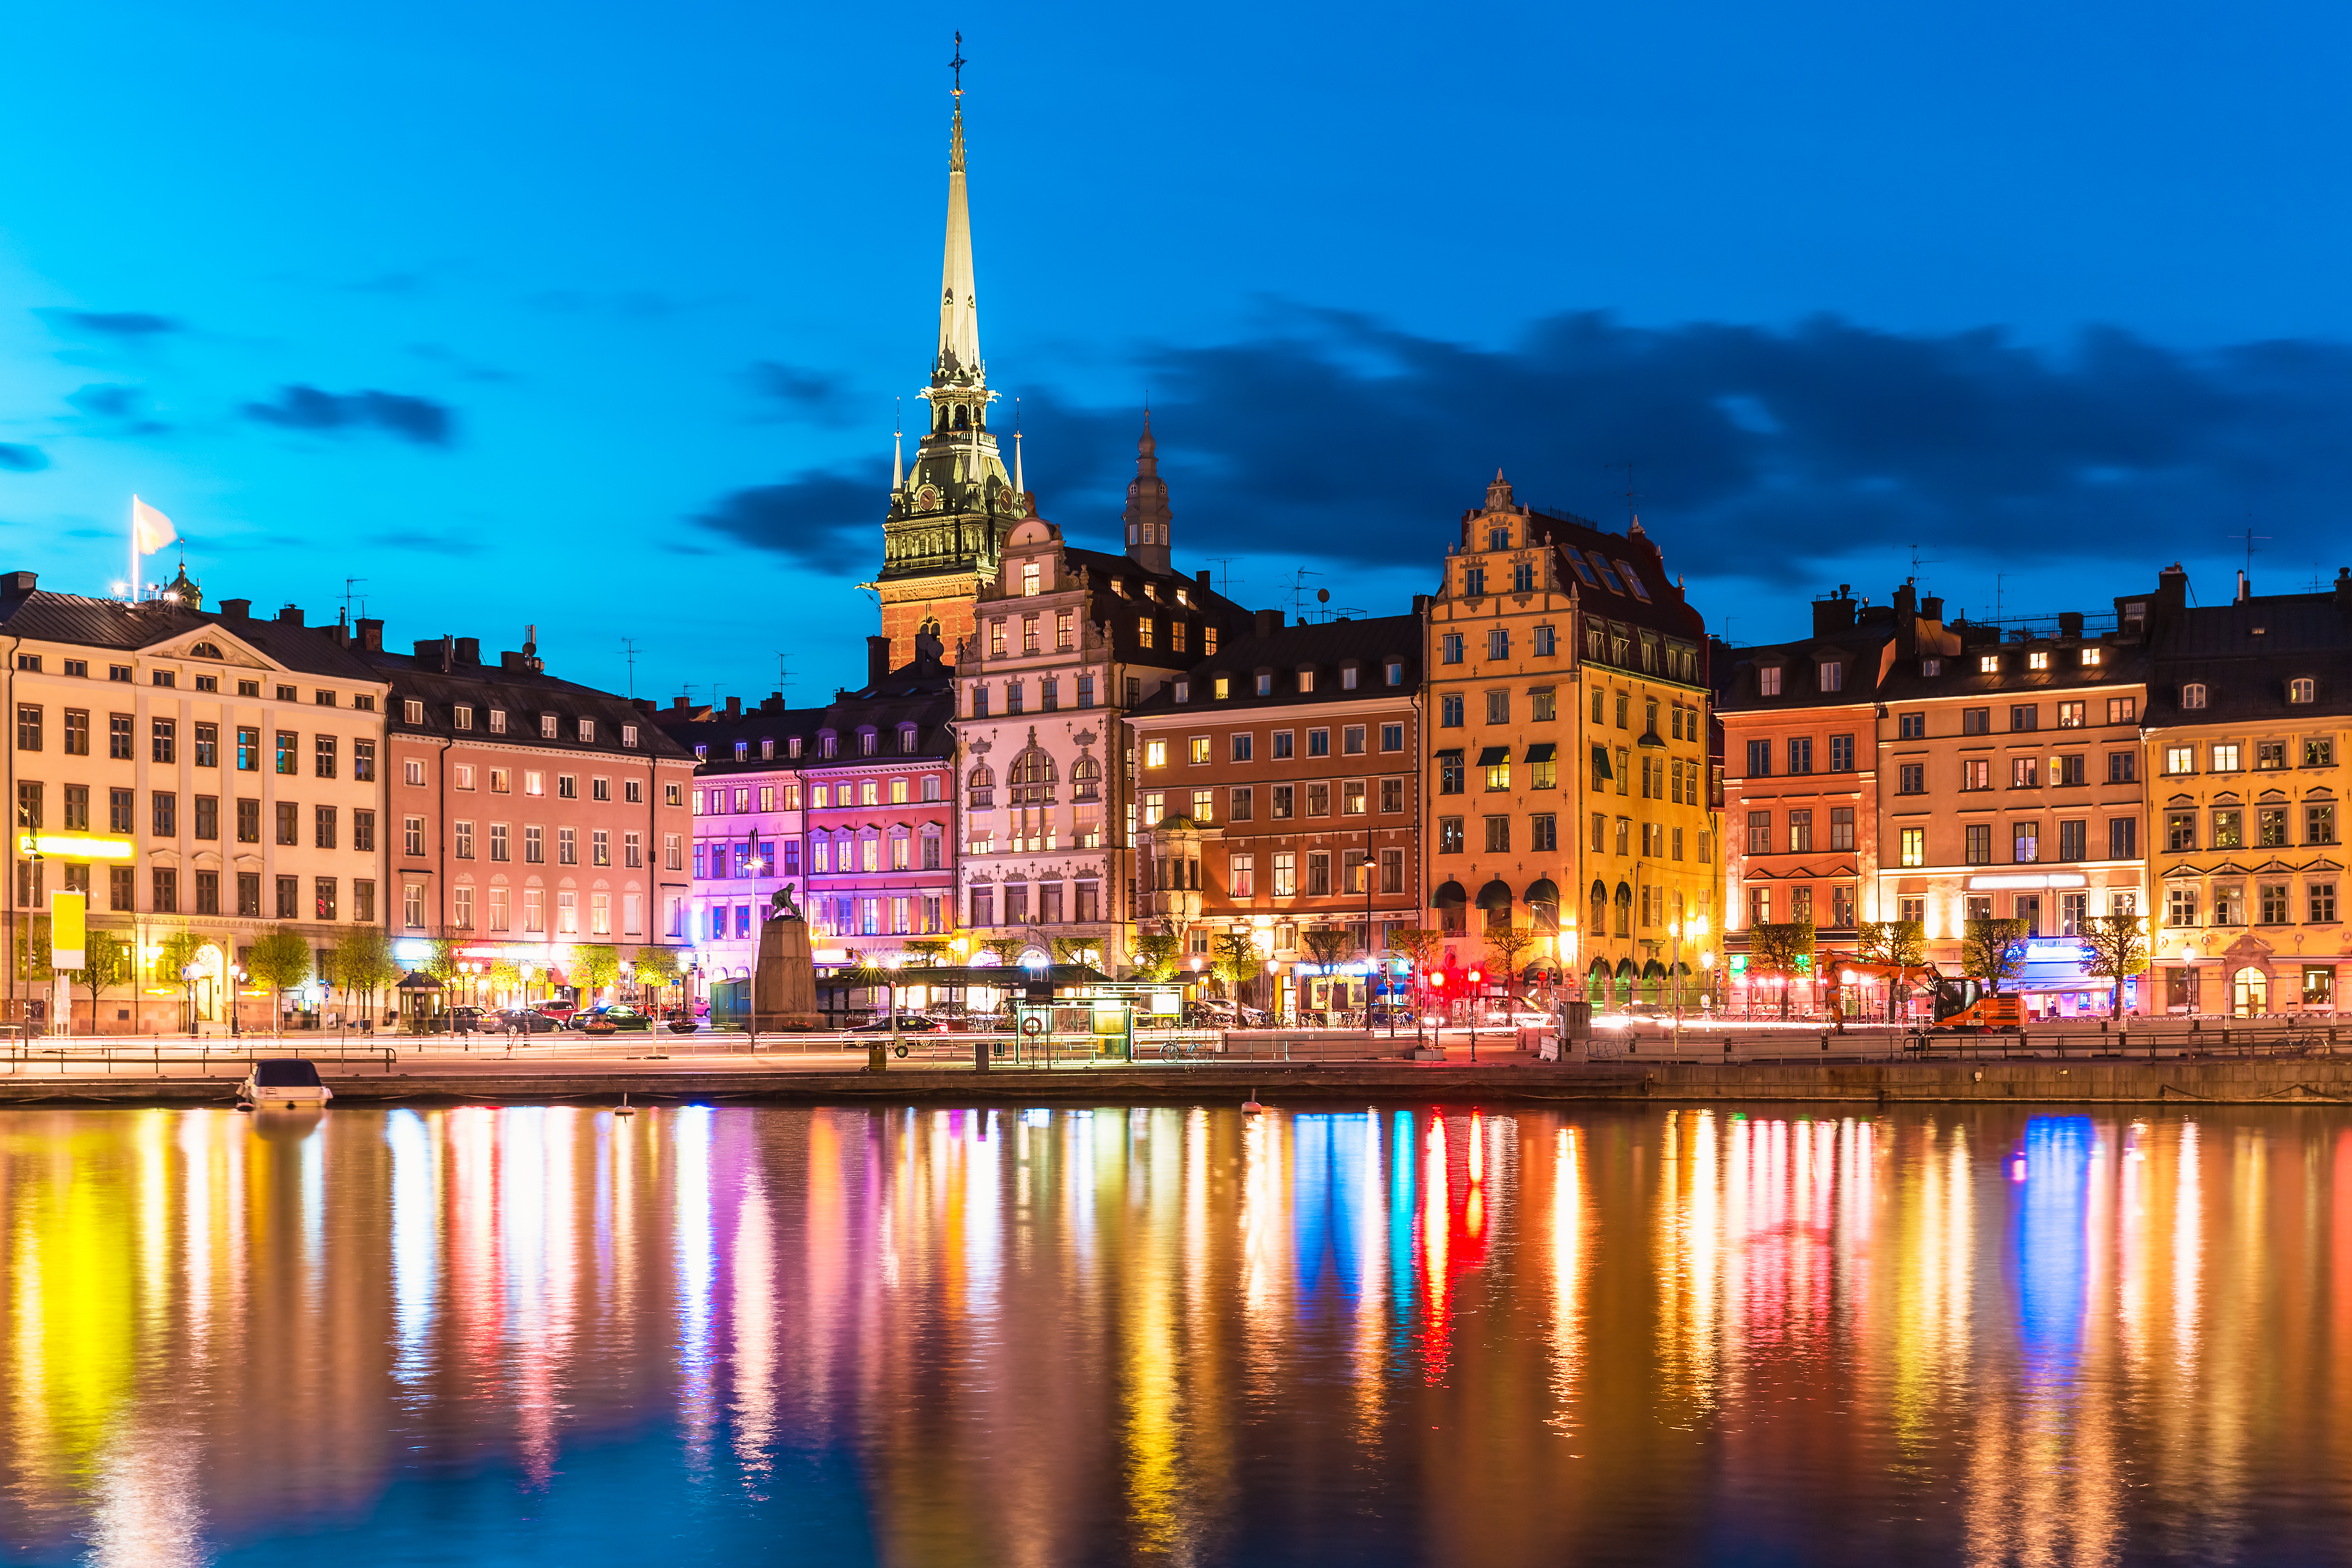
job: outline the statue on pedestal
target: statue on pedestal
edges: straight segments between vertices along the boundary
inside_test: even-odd
[[[793,1032],[817,1029],[822,1024],[815,1001],[813,949],[808,924],[797,907],[790,887],[778,889],[772,902],[770,918],[761,922],[757,963],[753,979],[752,1026],[755,1032]]]

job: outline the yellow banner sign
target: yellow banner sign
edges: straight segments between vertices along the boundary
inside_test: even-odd
[[[134,858],[134,844],[131,838],[87,835],[24,833],[19,836],[19,853],[58,858],[131,861]]]

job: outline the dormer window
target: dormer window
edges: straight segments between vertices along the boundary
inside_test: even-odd
[[[2096,647],[2084,647],[2079,650],[2079,664],[2084,668],[2096,668],[2103,664],[2103,648]]]
[[[733,742],[733,759],[740,762],[748,760],[749,743],[748,740],[739,739]]]
[[[1213,678],[1213,689],[1214,700],[1223,700],[1229,698],[1231,689],[1230,677],[1220,675]]]
[[[541,738],[551,740],[559,738],[559,716],[552,713],[541,713],[541,718],[540,731]]]
[[[1359,668],[1352,663],[1341,668],[1341,689],[1354,690],[1359,687]]]
[[[899,748],[902,754],[911,754],[917,751],[919,744],[919,732],[917,725],[902,725],[899,731]]]
[[[1173,700],[1179,704],[1188,703],[1190,689],[1188,679],[1180,679],[1173,681]]]
[[[859,731],[860,754],[869,756],[878,754],[878,738],[877,731],[869,729]]]
[[[1998,674],[2001,664],[1998,655],[1982,655],[1979,660],[1979,669],[1981,674]]]
[[[2289,682],[2288,700],[2292,704],[2308,704],[2315,701],[2315,679],[2309,678],[2295,678]]]
[[[1302,694],[1314,692],[1315,687],[1315,671],[1310,668],[1297,671],[1297,690]]]
[[[819,740],[819,755],[823,758],[833,758],[838,754],[838,737],[835,732],[826,731],[821,734]]]
[[[2203,710],[2207,705],[2208,688],[2204,683],[2188,683],[2181,688],[2180,705],[2185,710]]]
[[[1022,570],[1022,592],[1024,596],[1035,596],[1040,591],[1040,567],[1035,562],[1024,563]]]
[[[2047,670],[2050,667],[2050,656],[2047,650],[2030,651],[2027,656],[2029,670]]]
[[[1760,696],[1774,697],[1781,694],[1782,670],[1779,666],[1764,666],[1758,668],[1759,692]]]
[[[634,725],[623,725],[621,731],[621,743],[625,748],[635,748],[637,744],[637,728]]]
[[[1404,669],[1403,660],[1392,658],[1386,664],[1386,683],[1391,687],[1401,686],[1403,680]]]
[[[1260,697],[1268,697],[1272,695],[1274,676],[1272,670],[1259,670],[1255,676],[1255,694]]]
[[[1842,691],[1843,675],[1843,663],[1835,661],[1822,663],[1818,668],[1818,687],[1821,691],[1827,693]]]
[[[488,728],[490,732],[504,734],[507,731],[507,715],[505,710],[494,708],[488,710]]]
[[[1175,592],[1175,596],[1179,605],[1187,607],[1191,606],[1188,591],[1179,587]]]
[[[576,735],[579,742],[584,743],[593,743],[596,738],[596,721],[592,718],[582,718],[577,721]]]
[[[1941,658],[1930,657],[1920,659],[1920,672],[1923,677],[1938,677],[1941,672]]]
[[[1631,563],[1621,560],[1616,564],[1628,589],[1636,598],[1647,602],[1650,596],[1636,569]]]
[[[453,709],[452,715],[455,728],[461,731],[469,731],[474,728],[474,709],[468,704],[459,704]]]
[[[791,759],[797,759],[801,757],[803,750],[803,738],[798,736],[788,737],[786,744],[787,756]]]

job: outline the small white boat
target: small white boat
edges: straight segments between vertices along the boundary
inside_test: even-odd
[[[257,1059],[237,1089],[237,1103],[244,1108],[320,1109],[333,1098],[331,1089],[323,1083],[314,1064],[305,1058]]]

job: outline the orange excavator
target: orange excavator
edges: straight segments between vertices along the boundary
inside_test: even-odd
[[[1946,976],[1934,964],[1901,965],[1862,960],[1855,956],[1832,952],[1821,955],[1819,972],[1830,975],[1867,975],[1885,980],[1897,994],[1906,994],[1915,984],[1924,984],[1930,989],[1934,1028],[1969,1032],[2021,1029],[2023,1022],[2022,999],[2016,995],[1987,993],[1980,979]]]

